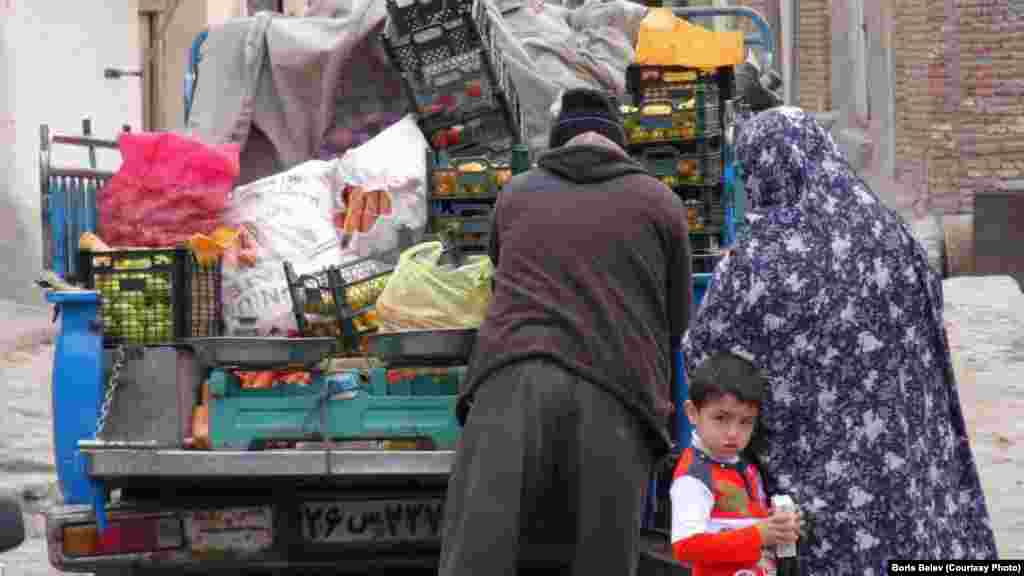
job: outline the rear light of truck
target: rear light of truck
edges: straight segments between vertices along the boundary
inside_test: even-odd
[[[151,516],[117,519],[111,520],[105,530],[101,532],[95,523],[70,524],[63,528],[63,553],[67,558],[79,557],[133,554],[180,548],[184,543],[184,534],[181,520],[175,516]]]

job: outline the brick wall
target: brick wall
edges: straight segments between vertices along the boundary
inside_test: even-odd
[[[973,213],[973,195],[998,186],[999,181],[1024,178],[1024,59],[1018,56],[1024,52],[1024,0],[886,0],[893,2],[893,48],[897,179],[910,189],[918,204],[946,214]],[[831,109],[831,0],[800,0],[797,47],[800,106],[813,112]],[[752,7],[767,15],[779,0],[738,0],[737,4]]]
[[[997,181],[1021,178],[1024,173],[1024,60],[1019,56],[1024,49],[1024,2],[1017,0],[958,0],[958,23],[960,58],[959,83],[962,94],[958,108],[958,150],[960,158],[956,172],[960,189],[958,208],[960,212],[973,212],[973,195],[993,188]]]
[[[829,110],[831,106],[830,88],[831,76],[831,37],[830,28],[831,0],[800,0],[797,27],[797,43],[798,105],[808,111],[824,112]]]
[[[942,117],[935,96],[942,95],[944,78],[942,27],[944,20],[943,11],[935,9],[935,3],[928,0],[895,0],[892,46],[895,82],[895,126],[897,179],[906,185],[918,200],[927,200],[932,168],[941,162],[942,155],[941,147],[952,140],[931,142],[932,126]]]
[[[974,194],[996,186],[999,180],[1020,178],[1024,171],[1024,62],[1014,56],[1024,49],[1024,6],[1019,2],[1004,0],[896,0],[894,46],[896,86],[896,157],[900,180],[913,189],[919,203],[946,214],[973,212]]]
[[[806,110],[815,111],[826,111],[831,107],[830,88],[830,24],[831,0],[800,0],[797,28],[797,52],[799,83],[798,105]],[[779,0],[737,0],[734,4],[755,9],[766,17],[778,10]],[[744,19],[744,29],[748,32],[754,31],[748,19]],[[773,29],[777,39],[781,34],[781,29]]]

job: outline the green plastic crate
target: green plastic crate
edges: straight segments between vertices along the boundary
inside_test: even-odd
[[[318,377],[309,385],[280,385],[267,389],[242,389],[238,378],[233,374],[219,370],[210,375],[210,439],[214,450],[245,450],[262,441],[320,438],[334,441],[428,439],[433,450],[453,450],[460,431],[455,414],[457,391],[465,370],[461,368],[448,368],[446,374],[437,373],[437,369],[424,369],[397,377],[385,367],[370,370],[368,385],[354,370],[331,378],[336,381],[345,381],[343,386],[331,386],[324,377]]]

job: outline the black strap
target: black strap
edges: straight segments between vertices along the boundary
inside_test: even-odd
[[[706,454],[702,450],[694,449],[694,452],[701,458],[707,461],[725,468],[729,468],[737,471],[743,482],[747,495],[750,500],[757,500],[749,480],[746,473],[749,463],[741,459],[736,463],[724,463],[713,460]]]

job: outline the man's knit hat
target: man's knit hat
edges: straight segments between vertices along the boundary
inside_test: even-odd
[[[586,132],[596,132],[604,136],[621,147],[626,148],[626,139],[620,111],[607,95],[597,90],[579,88],[565,91],[561,98],[559,113],[550,131],[549,148],[559,148],[575,137]]]

